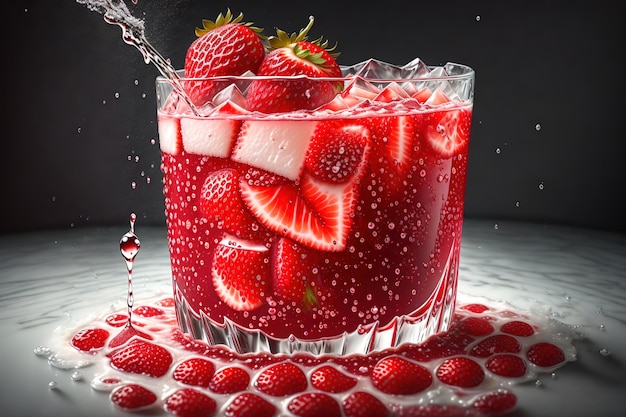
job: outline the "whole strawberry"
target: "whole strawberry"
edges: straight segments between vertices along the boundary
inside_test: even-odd
[[[221,76],[239,76],[248,71],[256,73],[265,55],[265,50],[260,33],[261,29],[253,27],[251,23],[242,23],[243,13],[235,18],[229,9],[226,14],[220,14],[215,21],[203,20],[203,28],[196,28],[195,34],[199,37],[189,47],[186,54],[184,71],[186,78],[201,78]],[[200,106],[211,100],[214,95],[225,85],[214,81],[187,81],[184,87],[194,105]]]
[[[256,75],[261,76],[307,76],[312,78],[341,77],[343,73],[335,60],[336,53],[331,52],[334,48],[327,49],[328,43],[320,38],[313,41],[307,41],[307,34],[313,24],[312,16],[308,25],[298,33],[289,35],[278,28],[276,36],[268,38],[270,52],[264,58]],[[252,82],[248,90],[247,99],[247,110],[267,113],[275,113],[315,109],[332,100],[342,88],[342,84],[338,82],[315,80],[300,78],[301,79],[281,80],[258,79]]]

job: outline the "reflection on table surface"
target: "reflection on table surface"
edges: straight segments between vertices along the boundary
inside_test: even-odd
[[[466,220],[464,229],[459,288],[460,294],[508,302],[517,308],[526,309],[539,307],[550,310],[554,317],[577,328],[587,337],[576,343],[578,360],[565,366],[555,376],[541,381],[541,385],[527,384],[514,387],[520,406],[513,416],[603,416],[620,415],[626,407],[626,302],[626,235],[600,231],[527,223]],[[54,328],[85,320],[91,314],[96,314],[126,302],[126,268],[119,251],[119,239],[129,229],[126,224],[113,228],[77,228],[0,236],[0,325],[3,332],[2,351],[0,402],[10,415],[55,415],[78,416],[121,415],[101,393],[92,392],[86,381],[76,382],[62,376],[33,354],[33,349],[44,342]],[[134,230],[141,241],[141,249],[135,261],[133,280],[136,300],[170,291],[169,261],[165,227],[144,227],[139,220]],[[56,380],[60,389],[50,390],[47,383]],[[29,401],[16,400],[29,396]]]

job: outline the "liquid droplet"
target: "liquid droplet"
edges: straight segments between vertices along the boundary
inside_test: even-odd
[[[42,346],[39,346],[34,349],[34,351],[35,355],[43,357],[47,357],[48,356],[52,353],[50,348]]]
[[[538,186],[539,189],[542,190],[544,189],[544,183],[542,182],[540,182]]]
[[[73,381],[78,381],[83,379],[83,376],[81,372],[75,371],[76,372],[72,372],[70,376]]]
[[[481,20],[481,16],[479,15],[476,16],[476,21],[480,21]]]
[[[120,240],[120,251],[125,261],[127,269],[128,285],[127,299],[128,319],[126,326],[117,336],[113,338],[109,344],[112,347],[118,346],[124,343],[134,335],[150,338],[150,337],[136,330],[132,325],[132,313],[134,301],[133,285],[132,281],[133,263],[140,247],[140,242],[134,231],[135,222],[137,217],[135,213],[130,213],[130,230],[124,234]]]
[[[50,390],[54,390],[58,388],[58,385],[56,381],[51,381],[48,383],[48,387]]]
[[[535,126],[535,130],[538,131],[542,130],[541,129],[541,126],[538,122]]]
[[[610,350],[606,348],[602,348],[599,352],[602,356],[607,357],[611,355],[611,351]]]

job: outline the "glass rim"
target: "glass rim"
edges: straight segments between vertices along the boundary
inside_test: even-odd
[[[426,66],[431,71],[438,68],[445,68],[445,65],[453,65],[464,70],[459,74],[453,74],[429,76],[378,78],[366,77],[354,74],[347,74],[341,77],[316,77],[305,75],[279,76],[245,75],[227,75],[207,77],[184,77],[184,70],[176,70],[177,81],[195,82],[202,81],[238,81],[273,80],[277,81],[282,80],[304,80],[336,82],[344,82],[359,79],[372,83],[414,82],[439,82],[462,81],[468,81],[473,79],[475,75],[475,71],[467,65],[449,62],[441,66]],[[172,78],[160,75],[155,78],[158,83],[163,82],[171,83],[174,80]],[[352,67],[341,66],[342,70]]]

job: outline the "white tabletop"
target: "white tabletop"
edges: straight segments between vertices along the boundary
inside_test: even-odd
[[[460,294],[506,302],[517,308],[528,309],[537,306],[549,309],[553,317],[576,328],[586,337],[576,342],[577,360],[557,370],[556,375],[543,375],[539,386],[533,381],[512,387],[518,398],[518,408],[510,417],[537,416],[621,416],[626,406],[626,235],[564,227],[522,223],[467,220],[464,228],[459,289]],[[80,228],[0,236],[0,327],[2,334],[0,345],[0,406],[5,417],[56,415],[90,417],[135,415],[114,408],[107,397],[89,387],[89,368],[83,369],[84,379],[74,381],[68,372],[51,367],[32,351],[45,342],[56,329],[87,320],[90,314],[99,314],[110,308],[124,305],[126,301],[126,269],[119,252],[119,239],[129,228],[123,224],[118,228]],[[142,245],[135,263],[134,286],[136,299],[171,292],[166,235],[165,228],[142,227],[140,220],[135,228]],[[48,387],[53,380],[57,385],[56,390]]]

